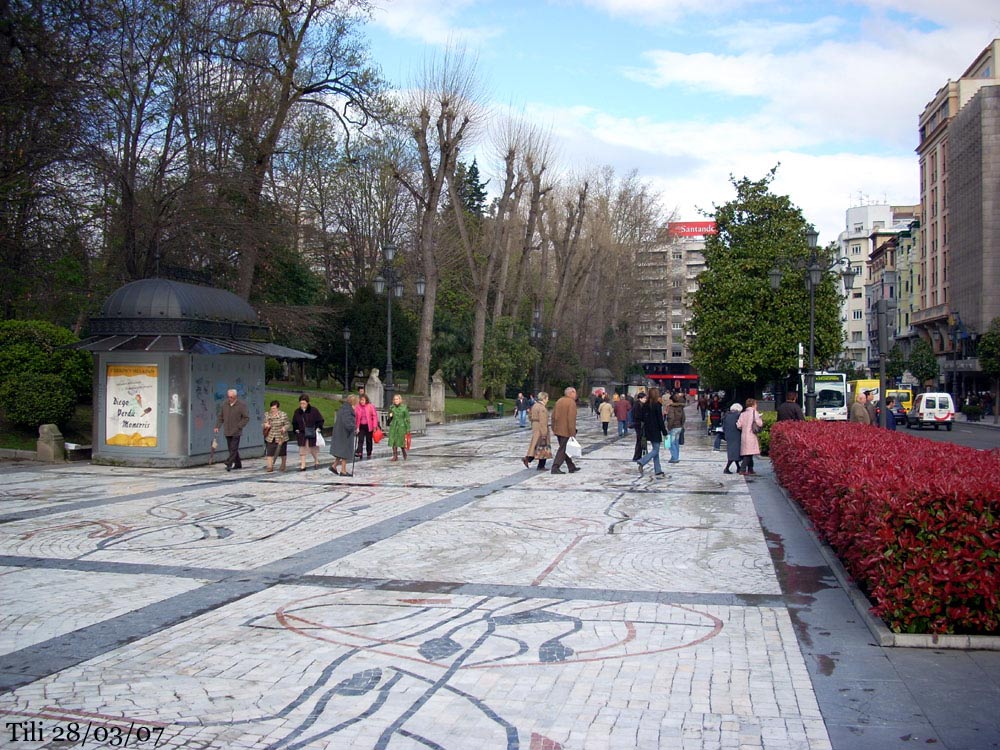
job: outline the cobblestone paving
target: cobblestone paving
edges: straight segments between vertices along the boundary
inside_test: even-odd
[[[523,468],[519,460],[529,436],[509,419],[432,428],[405,462],[389,463],[382,447],[348,479],[320,471],[263,474],[257,460],[228,475],[219,466],[166,471],[94,467],[0,467],[0,596],[5,603],[0,620],[0,747],[42,748],[74,729],[94,747],[111,746],[116,733],[133,747],[205,748],[640,748],[830,748],[829,740],[744,478],[722,476],[717,456],[692,440],[664,480],[639,476],[630,459],[633,441],[605,439],[590,418],[581,417],[582,472],[562,477]]]

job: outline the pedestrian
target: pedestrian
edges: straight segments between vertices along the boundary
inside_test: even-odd
[[[604,435],[608,435],[608,428],[611,420],[614,415],[614,407],[609,398],[605,396],[598,408],[598,413]]]
[[[804,421],[804,415],[802,410],[796,401],[798,396],[796,391],[789,390],[786,394],[786,400],[776,408],[777,421]]]
[[[334,459],[328,470],[340,476],[350,476],[347,466],[347,460],[354,454],[356,442],[357,427],[355,410],[359,399],[355,394],[350,394],[344,400],[336,414],[330,440],[330,452]]]
[[[525,428],[529,409],[528,401],[524,396],[522,392],[519,392],[515,401],[515,416],[517,419],[521,428]]]
[[[579,470],[573,460],[566,455],[566,448],[569,438],[577,435],[577,390],[571,386],[564,389],[564,396],[557,400],[551,419],[551,428],[558,441],[558,448],[554,458],[551,473],[556,474],[562,474],[561,465],[565,462],[571,474]]]
[[[630,413],[636,434],[636,443],[632,461],[638,461],[645,452],[646,444],[644,425],[645,411],[647,405],[648,397],[646,391],[641,391],[636,395],[632,410]]]
[[[299,406],[293,414],[292,421],[298,447],[300,463],[299,471],[306,471],[306,454],[312,455],[313,461],[313,469],[319,469],[319,455],[316,440],[317,433],[321,430],[324,424],[324,418],[317,408],[311,406],[309,396],[302,393],[299,400]]]
[[[871,391],[865,391],[865,398],[864,405],[869,417],[869,424],[875,426],[879,425],[878,411],[875,402],[875,398]]]
[[[896,431],[896,417],[893,408],[895,404],[895,397],[888,397],[885,402],[886,418],[886,428],[893,431]]]
[[[730,467],[734,463],[740,470],[741,450],[741,431],[738,422],[743,407],[738,403],[733,403],[723,420],[722,428],[727,446],[727,462],[723,473],[732,474]]]
[[[753,457],[761,452],[757,434],[763,426],[763,422],[757,407],[756,399],[748,398],[745,403],[745,407],[738,420],[737,425],[741,431],[740,440],[740,454],[742,462],[742,468],[737,472],[746,475],[755,475]]]
[[[280,472],[286,471],[287,445],[289,438],[289,433],[292,428],[291,422],[287,414],[280,410],[280,403],[277,399],[270,402],[268,411],[265,415],[263,429],[265,444],[265,453],[267,460],[267,473],[273,472],[275,457],[280,457]]]
[[[551,444],[549,433],[549,415],[546,405],[549,399],[548,393],[543,391],[538,393],[534,403],[530,410],[529,418],[532,428],[532,436],[525,457],[521,460],[527,469],[533,460],[538,460],[537,470],[541,471],[545,469],[546,461],[552,457]]]
[[[685,408],[686,398],[680,393],[676,393],[666,411],[666,425],[670,438],[670,458],[669,463],[679,463],[680,443],[686,419]]]
[[[403,460],[407,460],[407,437],[410,433],[410,417],[408,409],[399,393],[395,393],[391,404],[387,420],[389,430],[388,441],[393,453],[391,461],[398,461],[398,451],[402,451]]]
[[[697,407],[699,411],[702,423],[706,421],[709,402],[707,396],[704,392],[700,392],[697,401]]]
[[[856,400],[851,406],[849,416],[849,421],[862,424],[871,424],[871,420],[868,412],[865,407],[866,397],[864,393],[858,393]]]
[[[355,409],[355,417],[357,425],[357,443],[355,455],[358,459],[364,457],[371,459],[373,447],[373,434],[378,424],[378,414],[366,394],[361,394],[357,399],[357,405]]]
[[[621,397],[613,404],[615,415],[618,425],[618,431],[617,433],[619,437],[624,436],[627,432],[627,427],[629,418],[629,414],[632,408],[632,404],[625,397]]]
[[[648,401],[643,411],[643,428],[645,436],[650,444],[649,452],[637,460],[639,474],[643,475],[645,465],[651,460],[653,461],[655,476],[660,477],[665,476],[660,464],[659,451],[662,440],[667,431],[664,419],[659,389],[654,387],[649,389],[648,396]]]
[[[242,431],[249,421],[249,415],[246,403],[238,399],[238,395],[236,389],[228,389],[227,394],[227,400],[222,404],[214,431],[218,433],[221,427],[226,440],[229,453],[225,463],[226,472],[242,469],[242,464],[239,449]]]

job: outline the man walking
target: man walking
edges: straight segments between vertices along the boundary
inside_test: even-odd
[[[557,401],[553,410],[551,422],[553,434],[557,437],[558,447],[551,470],[552,474],[563,474],[560,468],[563,462],[567,464],[569,472],[573,473],[580,470],[566,454],[568,439],[575,436],[577,432],[576,422],[577,418],[577,390],[572,387],[567,387],[564,391],[564,396]]]
[[[862,424],[872,424],[867,410],[865,406],[866,398],[865,394],[861,393],[856,396],[856,401],[851,405],[849,415],[849,421]]]
[[[615,415],[618,422],[618,436],[621,437],[627,434],[627,428],[629,413],[632,408],[632,404],[623,396],[614,402],[613,406]]]
[[[249,422],[249,416],[246,404],[238,399],[236,389],[228,389],[227,394],[227,401],[222,405],[214,432],[218,433],[221,427],[226,438],[229,454],[225,462],[226,472],[242,468],[242,464],[239,449],[242,430]]]
[[[878,411],[875,402],[875,398],[871,392],[872,391],[864,391],[865,398],[864,405],[869,417],[869,424],[875,426],[879,425]]]
[[[798,395],[796,391],[789,390],[786,395],[786,400],[776,408],[777,421],[804,421],[804,415],[802,409],[796,402]]]
[[[522,392],[519,392],[515,403],[515,410],[519,425],[522,428],[526,427],[526,418],[530,407],[527,400],[524,396]]]

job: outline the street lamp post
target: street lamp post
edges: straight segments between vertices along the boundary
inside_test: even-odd
[[[808,247],[810,252],[807,258],[790,261],[780,259],[768,274],[772,290],[777,291],[780,285],[783,274],[780,264],[806,271],[805,281],[809,294],[809,353],[805,400],[806,416],[816,418],[815,368],[815,290],[820,284],[826,274],[839,267],[845,290],[850,291],[853,287],[854,279],[857,274],[846,257],[839,258],[829,264],[817,248],[818,232],[810,225],[805,234]]]
[[[387,410],[391,404],[394,391],[392,356],[392,297],[400,298],[403,293],[403,276],[393,265],[396,250],[396,246],[392,243],[386,243],[383,247],[384,264],[380,275],[374,279],[375,290],[377,294],[386,293],[387,303],[387,341],[386,350],[387,358],[384,383],[384,401],[383,408]],[[423,296],[425,289],[425,280],[421,275],[416,282],[416,288],[418,295]]]
[[[348,350],[351,333],[349,327],[345,325],[343,329],[343,337],[345,346],[344,351],[345,364],[344,366],[345,378],[344,382],[345,394],[350,390],[350,374],[348,364]]]
[[[546,330],[541,324],[541,313],[540,308],[536,306],[533,313],[533,322],[529,333],[539,350],[539,357],[536,358],[534,370],[534,388],[536,395],[541,388],[539,369],[541,359],[548,350],[548,342],[545,337]],[[557,337],[557,329],[551,329],[550,334],[553,343]]]

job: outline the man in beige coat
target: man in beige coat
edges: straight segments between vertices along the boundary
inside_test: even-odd
[[[849,416],[849,421],[864,424],[871,424],[870,417],[865,405],[868,398],[863,394],[858,394],[856,400],[851,406]]]
[[[551,473],[556,474],[565,474],[560,468],[563,462],[567,464],[569,472],[573,473],[580,470],[566,454],[566,448],[569,438],[575,436],[577,432],[576,422],[577,418],[577,390],[572,387],[567,387],[564,391],[564,396],[557,401],[552,414],[552,432],[556,435],[558,442],[558,449],[553,461]]]

